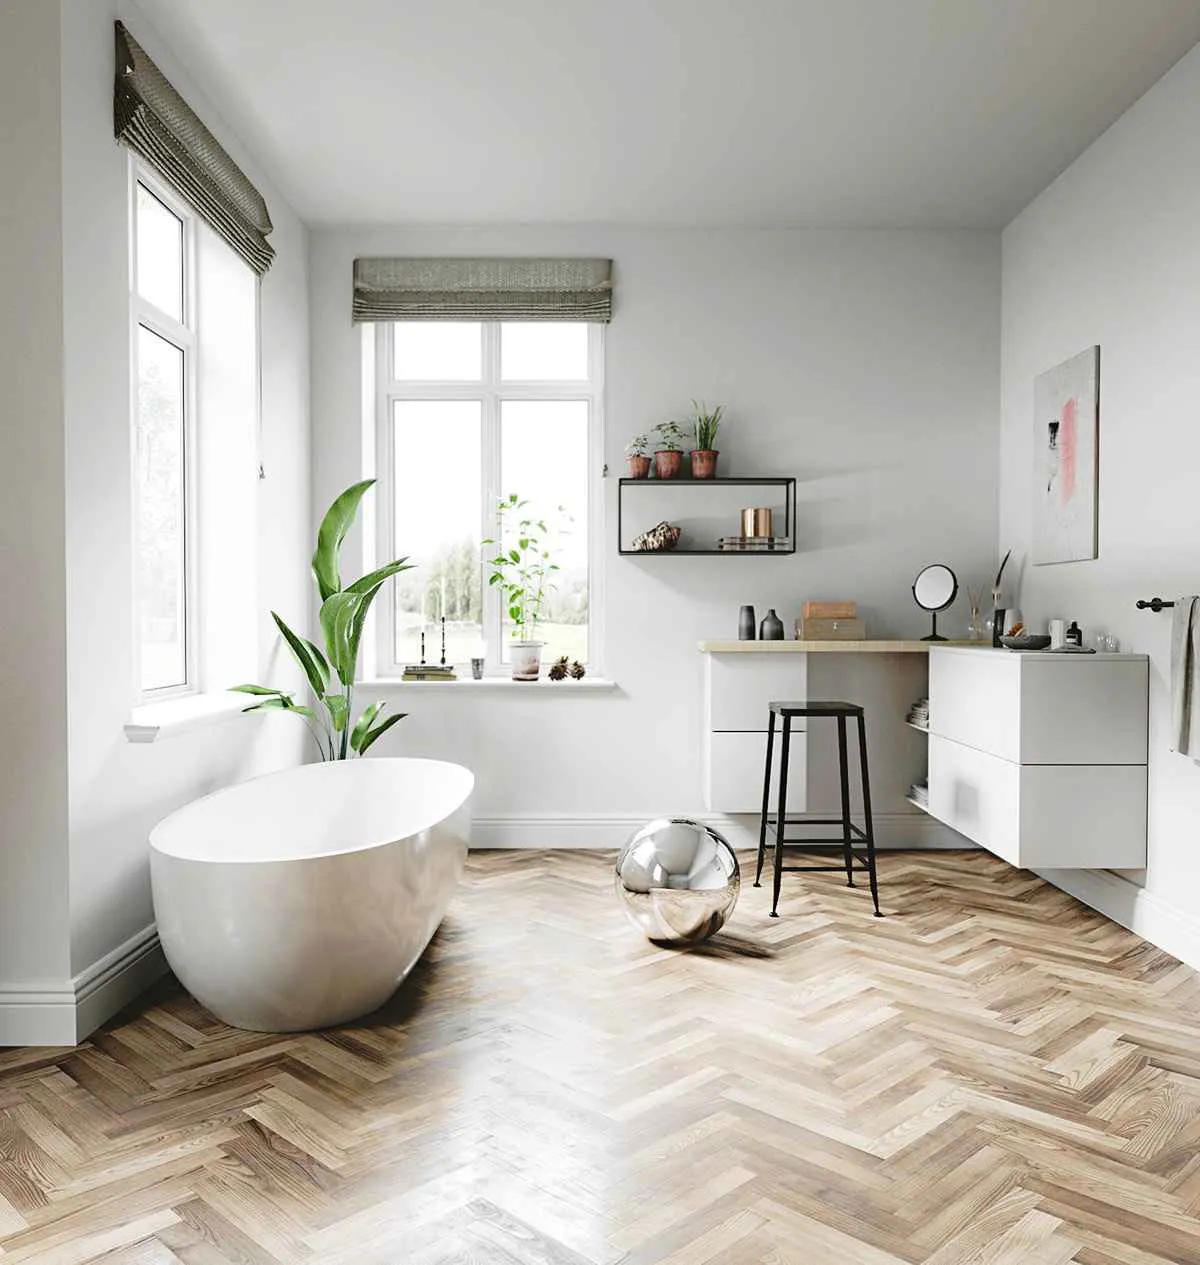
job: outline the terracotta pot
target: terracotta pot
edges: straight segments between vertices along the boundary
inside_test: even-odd
[[[694,450],[690,452],[691,474],[693,479],[708,479],[715,478],[717,461],[720,452],[713,450]]]
[[[659,479],[671,479],[678,476],[682,463],[682,452],[677,450],[661,450],[654,453],[656,474]]]
[[[628,459],[628,476],[632,478],[641,479],[648,477],[651,463],[649,456],[643,455],[630,455]]]

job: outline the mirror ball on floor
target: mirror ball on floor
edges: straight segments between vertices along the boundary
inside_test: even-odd
[[[740,892],[740,869],[733,847],[716,829],[688,818],[658,818],[637,829],[621,851],[616,862],[615,889],[630,920],[653,942],[672,945],[696,944],[720,930],[734,909]]]

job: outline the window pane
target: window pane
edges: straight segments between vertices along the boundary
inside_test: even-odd
[[[587,632],[588,604],[588,505],[587,482],[588,456],[588,403],[584,401],[503,401],[501,408],[501,494],[517,494],[551,529],[552,560],[562,568],[555,578],[556,589],[545,606],[537,638],[546,642],[541,658],[546,666],[562,654],[586,664],[588,657]],[[507,644],[512,635],[511,624],[504,622],[504,659],[508,660]]]
[[[185,619],[186,568],[185,559],[184,355],[180,349],[144,326],[138,326],[138,399],[137,403],[135,508],[137,549],[135,582],[142,690],[147,691],[186,684]]]
[[[396,380],[415,381],[479,381],[482,376],[482,324],[475,322],[397,322],[394,327],[394,372]]]
[[[461,664],[482,652],[480,555],[481,491],[481,401],[396,401],[393,414],[394,489],[394,536],[396,556],[408,556],[417,568],[395,577],[395,655],[398,663],[419,663],[421,629],[426,631],[426,661],[435,663],[440,660],[441,617],[446,616],[447,662]]]
[[[501,377],[508,381],[582,381],[588,379],[588,324],[579,322],[517,322],[501,324]]]
[[[136,270],[138,294],[176,320],[183,322],[183,221],[140,183],[137,187],[137,219],[136,228],[137,250]]]

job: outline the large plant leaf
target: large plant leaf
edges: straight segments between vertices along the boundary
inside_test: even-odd
[[[407,556],[393,561],[371,572],[366,574],[347,586],[344,591],[348,592],[365,593],[377,590],[382,583],[392,576],[406,570],[415,569],[414,564],[408,564]]]
[[[341,732],[346,726],[349,711],[348,702],[344,695],[336,694],[324,695],[323,701],[331,717],[335,732]]]
[[[276,697],[266,698],[243,709],[243,713],[260,710],[282,710],[312,719],[316,719],[316,713],[308,706],[295,704],[288,695],[284,695]]]
[[[355,725],[350,737],[350,746],[355,752],[359,752],[364,738],[376,717],[386,704],[384,701],[378,701],[365,708]]]
[[[285,640],[293,656],[305,674],[315,695],[320,698],[326,690],[328,683],[328,667],[316,647],[293,632],[277,613],[272,611],[272,618]]]
[[[322,602],[341,590],[339,567],[340,547],[356,514],[363,495],[375,483],[373,478],[352,485],[337,497],[326,512],[319,529],[316,549],[312,559],[312,568]]]
[[[330,663],[343,685],[352,685],[357,655],[357,639],[354,635],[356,619],[366,599],[360,593],[337,592],[330,595],[321,606],[319,616]]]
[[[241,684],[230,687],[231,692],[241,692],[253,695],[268,696],[280,696],[284,695],[284,691],[274,688],[261,686],[254,684]]]
[[[370,746],[390,728],[404,718],[407,714],[402,713],[391,715],[369,730],[364,736],[358,749],[360,755],[364,754]]]

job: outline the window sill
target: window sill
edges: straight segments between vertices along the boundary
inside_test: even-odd
[[[598,677],[586,677],[580,681],[569,680],[558,682],[542,678],[536,681],[515,681],[511,677],[491,676],[478,680],[468,676],[451,681],[404,681],[397,677],[379,677],[367,678],[356,682],[356,688],[376,689],[389,688],[418,691],[443,692],[495,692],[521,694],[544,694],[566,696],[584,693],[612,692],[618,688],[616,681]]]
[[[124,729],[126,739],[132,743],[151,743],[163,738],[173,737],[195,730],[229,722],[245,715],[243,709],[252,701],[244,696],[223,691],[188,696],[140,706],[133,709]]]

